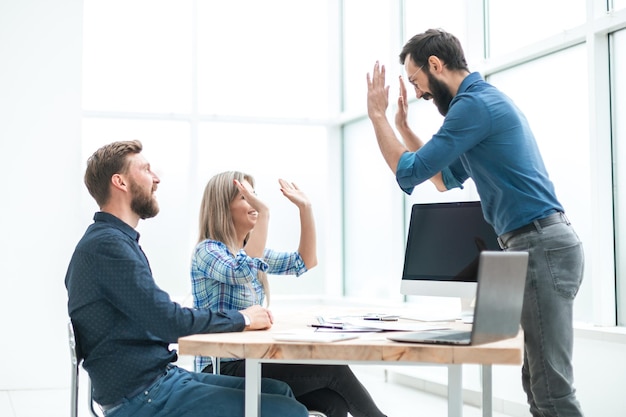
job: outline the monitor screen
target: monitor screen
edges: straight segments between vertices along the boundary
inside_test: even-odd
[[[401,288],[401,293],[407,295],[444,296],[448,297],[473,298],[475,294],[479,253],[484,250],[500,250],[494,230],[484,219],[480,201],[465,202],[414,204],[412,208],[407,240]]]

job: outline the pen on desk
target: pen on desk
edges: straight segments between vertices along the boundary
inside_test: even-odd
[[[344,326],[341,324],[311,324],[310,327],[317,328],[336,329],[344,329]]]

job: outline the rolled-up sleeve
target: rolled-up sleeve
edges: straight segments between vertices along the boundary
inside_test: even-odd
[[[439,172],[439,168],[436,168],[427,163],[422,152],[405,152],[400,158],[396,170],[396,179],[398,184],[403,191],[408,194],[411,194],[416,186],[429,179]]]
[[[442,178],[445,186],[448,191],[452,189],[457,188],[463,189],[464,188],[461,181],[453,174],[453,170],[448,167],[442,170]]]
[[[412,178],[413,166],[415,159],[415,153],[409,152],[405,152],[400,158],[397,166],[396,173],[396,179],[398,184],[402,190],[406,193],[410,195],[413,191],[416,184],[411,181]]]

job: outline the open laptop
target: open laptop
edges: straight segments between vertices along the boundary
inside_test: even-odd
[[[398,333],[388,336],[389,340],[402,342],[451,344],[458,345],[472,345],[488,343],[514,337],[518,334],[519,330],[528,260],[528,252],[482,251],[479,257],[476,302],[473,323],[471,330],[430,330],[406,333]]]

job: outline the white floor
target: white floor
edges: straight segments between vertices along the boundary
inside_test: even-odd
[[[372,366],[353,366],[354,371],[368,389],[382,410],[390,417],[420,416],[439,417],[447,417],[447,404],[445,398],[420,391],[416,389],[390,382],[385,382],[383,370]],[[27,390],[23,391],[0,391],[0,417],[69,417],[70,390],[50,390],[44,391]],[[463,417],[477,417],[482,416],[482,410],[466,405],[463,410]],[[84,400],[83,405],[79,411],[79,417],[85,417],[89,415]],[[504,414],[494,412],[493,417],[510,417]],[[81,395],[81,400],[85,397]]]

